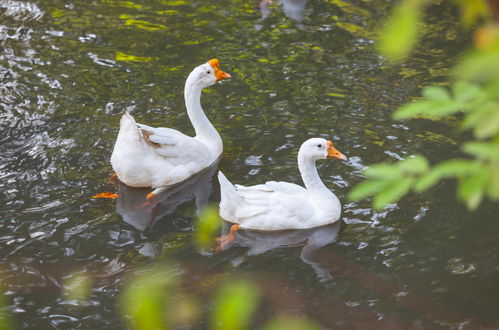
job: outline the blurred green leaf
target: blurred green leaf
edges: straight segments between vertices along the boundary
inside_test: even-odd
[[[465,81],[457,81],[452,87],[454,97],[456,101],[462,104],[464,104],[469,101],[472,100],[478,96],[482,90],[479,86],[470,83]]]
[[[423,97],[424,97],[429,100],[442,101],[448,101],[450,100],[450,96],[448,92],[444,87],[440,86],[428,86],[423,89],[422,93]]]
[[[458,190],[458,197],[465,202],[468,208],[472,210],[476,209],[480,203],[483,197],[485,185],[487,184],[488,178],[488,173],[483,169],[481,169],[472,175],[464,178],[459,181]]]
[[[381,191],[374,196],[373,204],[374,208],[378,210],[382,209],[386,205],[394,202],[398,200],[410,190],[411,186],[414,181],[414,179],[410,177],[406,177],[395,180],[392,180],[389,184],[385,185]]]
[[[248,329],[250,325],[250,320],[259,303],[260,297],[259,289],[255,285],[248,281],[244,280],[232,280],[223,285],[219,290],[215,302],[215,307],[211,316],[211,329],[224,330],[239,330]]]
[[[414,117],[418,115],[427,111],[427,109],[431,108],[433,104],[429,101],[425,100],[421,100],[419,101],[414,101],[406,104],[402,106],[397,110],[393,113],[393,119],[399,120]]]
[[[220,230],[222,222],[218,214],[218,208],[213,206],[208,206],[202,210],[198,219],[196,222],[194,231],[193,236],[194,241],[198,248],[208,248],[213,246],[214,239]]]
[[[394,61],[399,61],[407,56],[419,38],[422,21],[422,5],[425,1],[412,0],[405,0],[397,6],[383,28],[380,30],[380,34],[378,38],[379,42],[378,46],[380,53]]]
[[[426,174],[416,181],[415,185],[414,186],[414,191],[418,193],[422,192],[430,188],[434,185],[440,180],[441,180],[442,176],[440,172],[433,170],[430,171],[430,172]]]
[[[487,193],[490,198],[494,200],[499,200],[499,165],[495,165],[489,168],[489,180],[487,186]]]
[[[466,143],[462,146],[462,150],[467,153],[477,158],[477,159],[488,160],[492,161],[499,162],[499,145],[495,143],[484,142],[480,142],[476,141],[477,142],[470,142]]]
[[[462,128],[465,129],[475,128],[479,122],[485,120],[493,114],[495,110],[495,104],[490,102],[488,103],[483,103],[482,101],[478,108],[474,108],[466,114],[466,116],[463,121],[461,125]]]
[[[143,330],[156,329],[166,329],[171,328],[171,320],[168,319],[167,314],[168,297],[171,295],[171,290],[177,286],[177,280],[171,273],[166,270],[150,270],[142,273],[134,277],[126,287],[121,297],[121,302],[123,313],[127,318],[128,324],[131,329]]]
[[[367,176],[367,177],[375,179],[392,179],[398,177],[402,175],[401,171],[396,167],[392,165],[388,164],[380,163],[379,164],[375,164],[370,166],[362,172]]]
[[[357,185],[351,189],[348,195],[349,200],[353,201],[357,201],[363,199],[380,191],[386,183],[385,181],[364,181]]]
[[[263,330],[318,330],[323,328],[315,322],[306,319],[293,316],[286,316],[282,315],[270,322],[264,326]]]
[[[478,139],[482,139],[490,137],[496,135],[499,130],[499,104],[496,104],[494,108],[489,111],[487,116],[482,116],[476,123],[474,129],[474,134]]]
[[[412,158],[407,158],[401,161],[397,164],[397,167],[401,169],[403,172],[416,174],[424,172],[428,170],[429,166],[428,160],[424,157],[419,155]]]
[[[499,75],[499,66],[496,64],[499,63],[499,50],[494,50],[492,51],[475,52],[470,54],[459,63],[453,70],[454,74],[459,78],[469,81],[478,82],[485,82]]]
[[[448,161],[443,162],[437,165],[432,169],[425,175],[420,178],[415,184],[414,189],[416,192],[420,192],[424,191],[428,189],[439,181],[443,178],[456,177],[462,176],[474,172],[476,168],[476,164],[470,160],[458,159],[453,159]]]

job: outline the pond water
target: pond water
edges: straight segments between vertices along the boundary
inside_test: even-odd
[[[460,136],[453,119],[435,122],[425,120],[393,121],[390,114],[400,105],[419,95],[422,85],[446,82],[449,69],[468,43],[468,33],[458,27],[455,10],[445,3],[434,5],[427,14],[425,35],[411,58],[399,66],[388,65],[374,50],[374,30],[393,6],[391,0],[285,0],[270,2],[230,0],[177,1],[165,0],[26,1],[0,0],[0,245],[0,278],[3,288],[5,310],[11,314],[16,328],[123,328],[125,324],[117,306],[126,275],[138,269],[167,263],[179,272],[193,295],[239,275],[251,279],[265,290],[265,303],[258,309],[253,326],[260,325],[279,313],[307,317],[330,329],[410,328],[421,329],[499,327],[499,226],[497,205],[485,204],[472,214],[456,201],[453,182],[445,182],[422,196],[410,196],[380,212],[373,212],[368,201],[350,204],[345,197],[351,187],[362,180],[361,171],[366,165],[381,161],[391,161],[421,152],[435,162],[457,155]],[[249,185],[272,179],[301,183],[296,164],[297,149],[304,140],[315,135],[331,139],[350,160],[318,162],[319,174],[344,204],[342,224],[307,231],[272,234],[241,232],[233,246],[217,254],[212,249],[199,254],[191,239],[199,205],[220,200],[214,168],[159,199],[157,204],[140,206],[147,191],[114,186],[107,181],[112,171],[109,161],[121,114],[128,109],[140,122],[154,126],[168,126],[193,134],[183,103],[183,83],[192,68],[212,58],[219,58],[224,71],[231,73],[232,80],[209,88],[202,96],[203,107],[224,140],[224,153],[219,166],[232,181]],[[77,274],[86,274],[91,280],[90,296],[82,305],[63,295],[67,281]],[[121,200],[91,200],[97,192],[119,190]],[[201,299],[203,314],[213,308],[209,299]],[[206,328],[203,316],[193,328]]]

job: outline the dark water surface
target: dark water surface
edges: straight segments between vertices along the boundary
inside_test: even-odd
[[[349,0],[277,1],[260,8],[258,0],[148,1],[20,1],[0,0],[0,274],[5,304],[18,328],[120,328],[125,325],[116,306],[125,275],[141,267],[171,263],[187,284],[208,283],[234,275],[250,277],[265,288],[265,304],[256,312],[255,327],[277,313],[306,316],[331,329],[421,329],[499,327],[499,207],[485,204],[476,213],[469,213],[455,200],[453,183],[444,183],[423,196],[410,196],[380,212],[373,212],[368,202],[347,203],[347,191],[361,180],[361,168],[374,162],[395,160],[420,152],[435,162],[458,154],[459,137],[454,120],[395,122],[389,118],[395,108],[419,94],[421,85],[446,82],[448,70],[468,42],[466,32],[459,28],[452,8],[444,3],[430,8],[425,35],[414,55],[402,65],[390,66],[374,51],[373,32],[393,4],[390,0]],[[112,171],[109,161],[121,114],[128,109],[142,124],[170,126],[192,135],[193,131],[183,107],[183,83],[192,68],[214,57],[221,59],[222,68],[233,75],[232,81],[209,88],[203,95],[202,104],[224,141],[225,148],[220,167],[233,181],[250,185],[270,179],[301,183],[296,166],[297,149],[304,140],[315,135],[332,139],[339,150],[351,158],[348,162],[325,161],[318,164],[321,176],[344,204],[343,224],[309,231],[274,234],[241,233],[237,244],[222,253],[197,253],[191,239],[197,207],[207,201],[218,203],[218,184],[209,171],[186,186],[161,197],[158,204],[137,208],[148,191],[113,186],[106,181]],[[84,303],[73,301],[63,294],[67,281],[79,273],[91,277],[91,295]],[[123,197],[117,201],[89,199],[94,193],[118,189]],[[204,311],[212,309],[208,298],[202,302]],[[206,326],[201,316],[197,328]]]

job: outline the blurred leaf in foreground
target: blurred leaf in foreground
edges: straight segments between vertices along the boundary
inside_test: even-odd
[[[229,280],[218,290],[213,311],[211,317],[211,329],[224,330],[238,330],[249,329],[251,318],[259,304],[260,297],[260,293],[257,287],[251,282],[244,280]]]
[[[214,243],[214,239],[217,235],[221,228],[222,222],[218,214],[218,208],[213,206],[208,206],[202,210],[198,219],[196,223],[193,235],[194,241],[197,247],[201,249],[206,248],[212,247]]]
[[[428,3],[428,0],[404,0],[397,6],[383,28],[381,30],[378,38],[379,44],[378,46],[380,53],[394,61],[398,61],[404,58],[409,54],[413,47],[419,39],[422,21],[422,16],[424,5]]]
[[[127,318],[128,324],[131,329],[143,330],[156,329],[167,329],[171,328],[171,320],[168,316],[169,307],[168,304],[170,297],[177,286],[177,278],[170,272],[165,269],[160,270],[152,270],[143,272],[137,275],[128,283],[121,297],[121,303],[123,314]]]

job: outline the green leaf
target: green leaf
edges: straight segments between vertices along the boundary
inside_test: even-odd
[[[393,119],[398,120],[414,117],[421,114],[422,113],[426,112],[427,109],[431,107],[431,102],[430,102],[426,100],[419,100],[421,101],[416,101],[409,103],[406,104],[402,106],[397,110],[393,113]]]
[[[423,89],[422,93],[423,97],[424,97],[429,100],[442,101],[448,101],[450,100],[450,96],[446,88],[445,88],[441,86],[428,86]]]
[[[413,5],[417,1],[405,1],[395,8],[395,9],[383,28],[381,29],[379,37],[379,49],[382,54],[392,60],[397,61],[407,57],[407,56],[419,38],[422,23],[421,16],[421,9]]]
[[[458,192],[458,197],[465,202],[469,209],[473,210],[477,208],[483,198],[484,190],[488,180],[488,172],[483,169],[470,176],[464,178],[459,181]]]
[[[383,163],[378,163],[380,164],[375,164],[371,166],[364,170],[363,174],[370,178],[377,179],[392,179],[398,177],[399,177],[403,174],[401,172],[396,166],[392,165]]]
[[[484,142],[480,142],[470,142],[466,143],[462,146],[462,150],[467,153],[479,159],[492,161],[499,162],[499,145],[495,143]]]
[[[416,174],[424,172],[428,170],[429,166],[429,164],[426,158],[422,156],[419,155],[412,158],[407,158],[399,162],[397,165],[398,168],[407,173],[414,173]]]
[[[398,109],[393,115],[393,119],[404,119],[417,116],[422,115],[429,117],[437,117],[449,115],[454,113],[460,111],[461,105],[457,102],[451,99],[443,100],[430,100],[427,99],[407,104]]]
[[[414,191],[418,193],[420,193],[430,188],[443,178],[440,172],[433,170],[423,176],[419,179],[416,182],[414,186]]]
[[[218,208],[212,206],[208,206],[202,210],[198,219],[195,224],[195,229],[193,235],[193,239],[198,248],[208,248],[213,246],[213,242],[215,237],[219,231],[221,226],[222,222],[218,214]]]
[[[499,131],[499,107],[496,103],[494,110],[490,111],[490,115],[486,116],[482,116],[475,125],[474,129],[474,133],[477,138],[482,139],[490,137],[496,135]]]
[[[479,107],[470,109],[467,113],[461,125],[462,129],[469,129],[475,127],[480,121],[489,117],[494,111],[495,103],[482,103],[477,106]]]
[[[384,187],[381,191],[377,193],[373,201],[373,205],[375,209],[380,210],[386,205],[392,203],[396,201],[406,194],[410,189],[414,179],[410,177],[407,177],[392,181]]]
[[[461,110],[461,105],[453,100],[449,99],[450,100],[434,100],[428,104],[429,107],[422,113],[430,117],[439,117],[449,115],[457,112]]]
[[[450,159],[452,160],[445,161],[441,163],[434,167],[434,171],[440,172],[441,177],[450,177],[466,175],[475,171],[476,169],[476,163],[471,160],[461,159]]]
[[[158,329],[164,329],[169,328],[170,320],[166,315],[168,298],[170,289],[176,287],[176,280],[168,270],[155,270],[144,272],[134,278],[126,287],[121,297],[122,301],[123,314],[128,318],[130,328],[139,330]]]
[[[259,303],[260,295],[258,288],[254,286],[251,282],[243,280],[232,280],[223,286],[217,293],[216,305],[211,317],[211,329],[224,330],[240,330],[249,328],[251,318],[255,310]]]
[[[476,85],[460,80],[455,83],[452,87],[454,97],[456,101],[462,104],[464,104],[469,101],[474,99],[480,94],[481,90],[481,88]]]
[[[494,165],[496,166],[491,166],[489,169],[489,178],[490,178],[487,185],[487,195],[493,200],[499,200],[499,165]]]
[[[468,81],[483,82],[499,75],[499,66],[496,64],[499,63],[499,49],[494,51],[482,52],[476,52],[472,53],[461,61],[454,69],[454,73],[460,78]]]
[[[437,165],[415,183],[414,190],[419,193],[428,189],[439,181],[444,178],[460,176],[466,175],[475,171],[476,169],[476,165],[473,161],[469,160],[459,159],[453,159],[448,161],[443,162]]]
[[[365,198],[371,195],[375,194],[379,191],[386,185],[387,181],[379,181],[365,181],[359,184],[352,188],[348,194],[349,201],[357,201]]]

